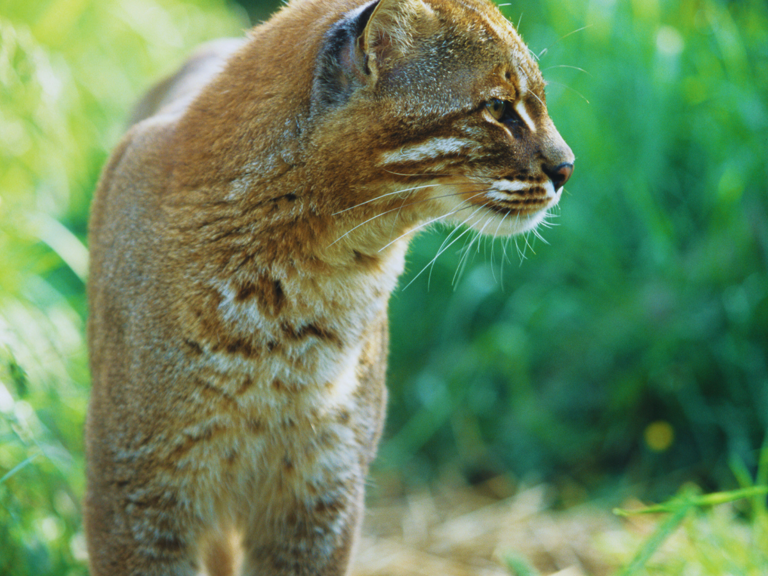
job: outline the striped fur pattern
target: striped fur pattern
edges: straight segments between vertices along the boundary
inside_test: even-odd
[[[491,234],[510,235],[534,228],[558,201],[574,159],[546,113],[543,79],[515,30],[488,0],[295,0],[242,40],[210,44],[141,104],[135,124],[112,155],[96,193],[92,214],[89,336],[93,385],[86,432],[88,468],[85,522],[93,576],[214,574],[331,576],[346,574],[361,516],[364,482],[380,436],[386,403],[387,301],[403,268],[408,238],[431,221],[453,221]]]

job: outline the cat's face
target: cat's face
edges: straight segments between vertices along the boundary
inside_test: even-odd
[[[490,235],[511,235],[536,227],[560,199],[562,188],[572,173],[574,156],[549,117],[546,106],[545,85],[538,68],[512,24],[487,0],[382,0],[377,4],[368,4],[355,12],[366,20],[364,28],[343,55],[351,62],[350,88],[346,108],[355,110],[355,116],[365,116],[370,131],[379,135],[369,159],[383,179],[390,179],[381,209],[399,206],[398,214],[413,212],[424,218],[461,223]],[[393,194],[399,187],[407,196],[407,201]]]

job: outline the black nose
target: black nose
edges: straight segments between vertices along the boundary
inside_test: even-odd
[[[556,192],[558,190],[569,180],[573,171],[573,164],[569,163],[563,163],[554,168],[544,166],[543,170],[552,181]]]

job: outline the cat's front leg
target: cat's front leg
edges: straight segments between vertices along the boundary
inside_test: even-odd
[[[304,482],[295,483],[293,493],[284,493],[282,497],[270,500],[268,507],[263,516],[251,518],[244,542],[245,558],[242,576],[341,576],[348,573],[351,554],[358,531],[363,509],[364,473],[361,466],[351,462],[346,469],[337,473],[335,479],[306,478]]]

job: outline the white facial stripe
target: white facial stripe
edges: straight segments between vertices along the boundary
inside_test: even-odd
[[[511,200],[509,194],[495,190],[490,190],[485,196],[490,199],[495,200],[502,202]]]
[[[528,79],[524,72],[521,69],[518,75],[518,79],[520,86],[519,88],[520,94],[525,94],[528,89]]]
[[[529,183],[517,181],[503,180],[498,180],[491,185],[491,189],[495,191],[499,191],[514,192],[524,190],[530,188],[531,186]]]
[[[488,198],[502,201],[510,200],[510,193],[526,191],[536,188],[543,188],[546,198],[553,198],[558,195],[551,180],[547,179],[543,184],[530,183],[513,180],[499,180],[495,182],[490,186],[490,190],[486,195]]]
[[[536,127],[533,121],[529,115],[525,106],[524,102],[521,98],[514,107],[516,111],[520,117],[526,124],[531,132],[534,133],[536,132]]]
[[[396,151],[383,154],[380,165],[407,162],[415,162],[433,159],[437,159],[446,154],[458,153],[464,151],[474,143],[471,141],[454,138],[434,138],[422,143],[400,149]]]

